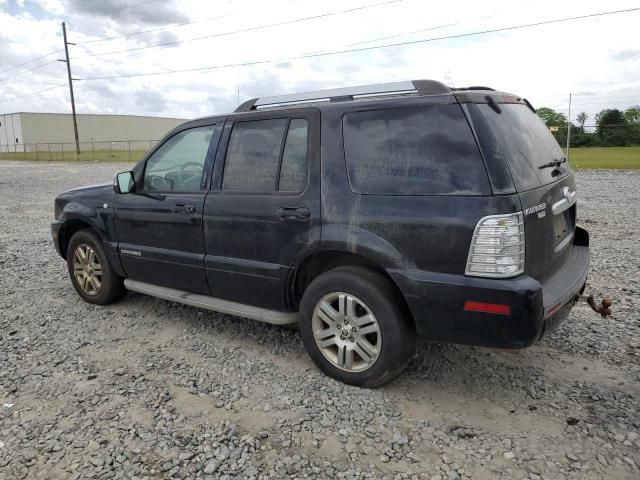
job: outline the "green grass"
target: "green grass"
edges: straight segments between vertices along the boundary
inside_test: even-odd
[[[573,147],[570,153],[570,161],[573,169],[640,169],[640,147],[597,147],[577,148]],[[10,153],[0,152],[0,160],[59,161],[89,161],[112,162],[135,162],[142,158],[147,150],[94,150],[83,151],[78,158],[74,151],[56,151],[22,152]]]
[[[78,157],[74,151],[41,151],[36,152],[0,152],[0,160],[16,160],[39,161],[77,161],[84,162],[88,161],[111,162],[134,162],[139,160],[146,154],[147,150],[108,150],[82,151]]]
[[[574,169],[640,169],[640,147],[597,147],[575,148],[570,149],[570,163]]]

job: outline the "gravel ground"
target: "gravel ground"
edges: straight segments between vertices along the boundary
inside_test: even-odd
[[[115,164],[39,164],[0,161],[0,478],[304,478],[551,479],[640,478],[640,292],[638,287],[640,216],[640,173],[625,171],[579,171],[579,223],[591,231],[592,267],[587,291],[614,299],[613,316],[603,320],[584,305],[576,306],[566,324],[535,347],[515,352],[419,342],[418,351],[406,373],[386,387],[371,391],[343,385],[322,375],[305,355],[297,329],[272,326],[183,306],[133,293],[110,307],[95,307],[81,301],[68,280],[64,262],[54,253],[49,232],[54,195],[71,187],[111,180],[112,173],[127,167]]]

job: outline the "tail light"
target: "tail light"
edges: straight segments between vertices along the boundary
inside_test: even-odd
[[[476,226],[472,239],[469,251],[465,274],[471,276],[502,278],[513,277],[524,273],[525,253],[525,242],[523,216],[522,212],[512,214],[487,216],[481,219]]]

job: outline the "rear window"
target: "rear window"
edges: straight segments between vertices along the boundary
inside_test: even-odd
[[[466,119],[459,105],[435,105],[410,108],[380,110],[349,113],[343,117],[344,146],[348,175],[352,191],[361,194],[416,195],[479,195],[491,193],[484,165]]]
[[[469,105],[471,117],[478,131],[479,142],[485,156],[502,157],[508,166],[517,190],[522,191],[539,187],[553,182],[565,176],[571,171],[566,163],[559,169],[539,167],[550,162],[564,157],[564,153],[544,122],[524,104],[499,104],[501,113],[497,113],[487,104]],[[485,124],[480,126],[478,122]]]

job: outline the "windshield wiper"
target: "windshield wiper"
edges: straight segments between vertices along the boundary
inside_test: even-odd
[[[551,162],[542,165],[537,168],[541,169],[550,168],[554,167],[558,167],[562,164],[566,162],[566,158],[562,157],[561,159],[551,161]]]

